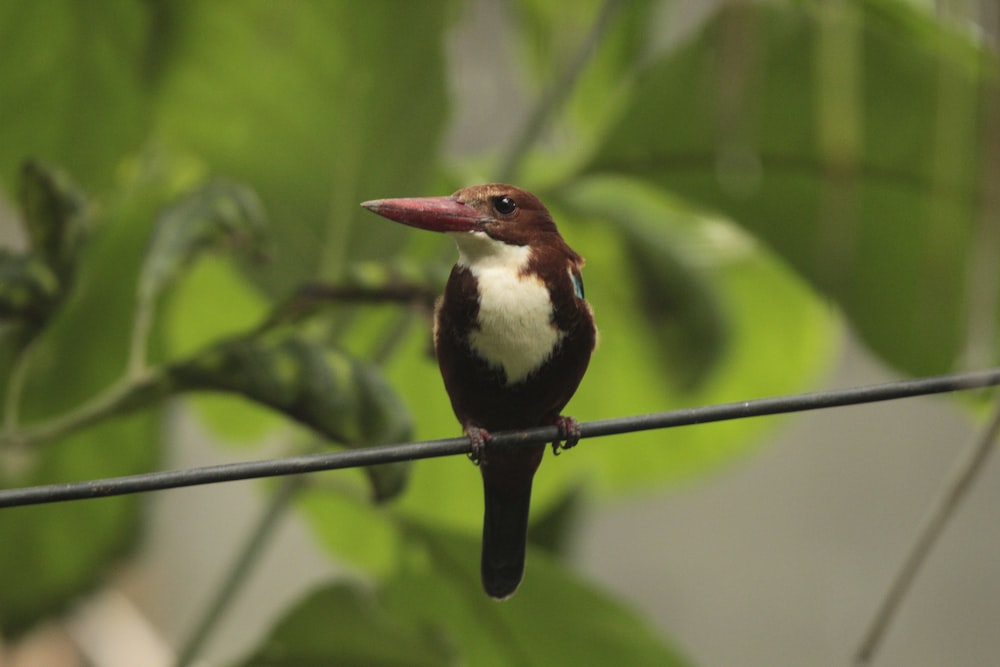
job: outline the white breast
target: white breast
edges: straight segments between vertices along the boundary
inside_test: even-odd
[[[508,246],[479,233],[454,234],[460,250],[459,264],[468,268],[477,279],[479,295],[478,329],[470,333],[470,344],[479,355],[493,366],[504,369],[508,385],[516,384],[524,380],[547,360],[563,335],[552,321],[552,306],[548,290],[543,282],[533,275],[523,275],[522,271],[530,258],[530,249],[525,246]]]

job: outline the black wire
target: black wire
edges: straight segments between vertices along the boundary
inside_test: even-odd
[[[0,490],[0,508],[104,497],[215,483],[331,470],[469,453],[471,445],[466,437],[453,438],[355,449],[324,453],[139,474],[105,479]],[[587,438],[753,417],[845,406],[1000,385],[1000,368],[960,373],[867,386],[737,402],[580,423],[581,436]],[[559,432],[555,425],[493,434],[489,447],[506,447],[546,443],[557,439]]]

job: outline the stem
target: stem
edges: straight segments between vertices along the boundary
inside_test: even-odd
[[[199,623],[195,627],[194,633],[180,651],[176,667],[190,667],[201,652],[223,618],[261,557],[270,540],[271,536],[293,500],[304,484],[302,476],[294,476],[285,478],[258,521],[249,538],[240,551],[227,576],[221,584]]]
[[[498,171],[498,180],[505,182],[512,180],[529,149],[534,144],[554,113],[559,109],[569,95],[574,84],[610,27],[616,14],[624,4],[621,0],[606,0],[589,33],[572,59],[551,86],[545,88],[521,129],[520,133],[510,145],[510,148],[501,161]]]
[[[911,588],[920,569],[959,505],[971,489],[976,476],[983,470],[1000,431],[1000,404],[998,404],[988,425],[959,459],[949,475],[939,496],[932,503],[924,517],[917,538],[896,574],[864,636],[856,655],[854,663],[860,667],[869,664],[879,647],[890,624],[895,617],[903,600]]]
[[[111,417],[123,414],[149,402],[151,398],[167,392],[168,388],[160,386],[164,378],[163,373],[147,371],[143,378],[130,381],[123,380],[114,384],[93,400],[71,411],[39,424],[22,430],[5,432],[0,440],[2,443],[14,442],[22,446],[30,446],[56,440],[82,428]]]
[[[135,315],[130,338],[126,377],[129,381],[133,381],[143,376],[146,370],[148,344],[153,320],[153,298],[137,298]]]
[[[33,343],[29,342],[19,350],[13,363],[11,371],[7,381],[3,410],[3,424],[0,432],[6,437],[12,437],[18,429],[20,414],[20,406],[27,375],[27,371]]]

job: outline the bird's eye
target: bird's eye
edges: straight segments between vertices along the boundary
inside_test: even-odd
[[[494,199],[494,207],[500,214],[507,215],[512,213],[516,210],[517,205],[513,198],[506,196],[499,196]]]

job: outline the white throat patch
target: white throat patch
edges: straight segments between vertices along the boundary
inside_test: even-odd
[[[526,246],[512,246],[492,239],[482,232],[452,234],[459,248],[459,265],[467,268],[477,280],[479,292],[478,329],[470,333],[470,346],[487,362],[504,370],[508,386],[524,380],[547,360],[563,336],[552,320],[552,306],[547,286],[533,274],[522,274],[530,258],[531,250]]]

